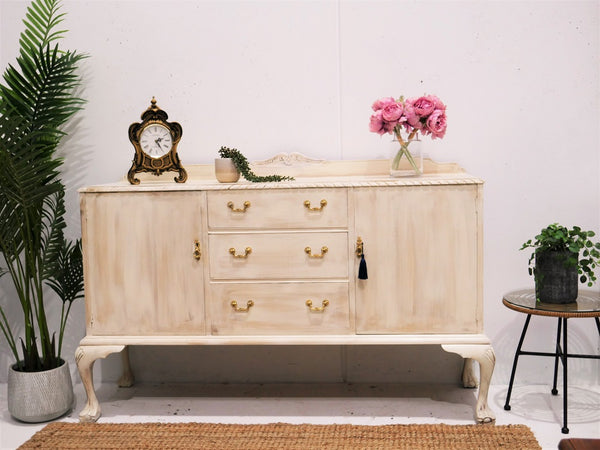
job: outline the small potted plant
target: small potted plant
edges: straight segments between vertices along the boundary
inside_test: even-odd
[[[600,243],[590,240],[596,234],[592,231],[585,231],[576,225],[569,229],[554,222],[543,229],[534,239],[526,241],[519,250],[530,248],[534,249],[529,259],[529,274],[534,276],[536,295],[538,301],[549,303],[570,303],[576,300],[578,293],[578,282],[585,283],[591,287],[596,280],[594,270],[600,261]]]
[[[222,162],[220,163],[219,159],[215,159],[215,173],[219,182],[235,182],[239,179],[240,173],[247,181],[254,182],[271,182],[290,181],[295,179],[293,177],[277,175],[272,175],[260,176],[255,174],[251,169],[247,159],[239,150],[222,146],[218,152]]]

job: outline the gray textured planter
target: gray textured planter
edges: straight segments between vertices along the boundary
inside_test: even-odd
[[[573,302],[577,299],[578,293],[578,275],[577,264],[568,266],[564,264],[568,257],[574,257],[576,262],[578,255],[569,251],[544,251],[536,253],[535,276],[536,296],[541,302],[559,304],[564,304]]]
[[[73,405],[74,397],[72,383],[68,363],[64,362],[60,367],[51,370],[40,372],[20,372],[15,370],[14,365],[9,368],[7,388],[8,410],[14,418],[24,422],[45,422],[61,416],[70,411]]]

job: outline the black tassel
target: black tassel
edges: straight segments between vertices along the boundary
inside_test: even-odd
[[[361,260],[359,265],[358,278],[364,280],[368,279],[367,267],[364,255],[364,252],[361,256]]]

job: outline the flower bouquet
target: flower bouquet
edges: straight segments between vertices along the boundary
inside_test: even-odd
[[[420,175],[421,171],[409,149],[409,144],[419,139],[419,132],[424,136],[430,136],[434,139],[444,137],[446,130],[446,107],[434,94],[413,99],[405,99],[401,97],[397,100],[392,97],[381,98],[373,103],[372,108],[374,112],[370,119],[370,131],[382,135],[387,133],[394,135],[401,147],[392,159],[391,164],[392,172],[398,168],[401,159],[404,155],[412,167],[416,175]],[[403,129],[408,136],[402,137]]]

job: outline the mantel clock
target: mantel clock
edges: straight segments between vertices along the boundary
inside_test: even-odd
[[[176,122],[167,122],[168,114],[157,106],[154,96],[151,101],[151,106],[141,114],[142,123],[132,123],[129,128],[129,138],[135,149],[135,153],[132,165],[127,174],[127,178],[130,183],[136,185],[141,182],[134,175],[139,172],[150,172],[159,177],[164,171],[175,171],[180,174],[173,179],[178,183],[184,183],[187,179],[187,173],[181,164],[177,151],[177,147],[182,135],[182,126]]]

